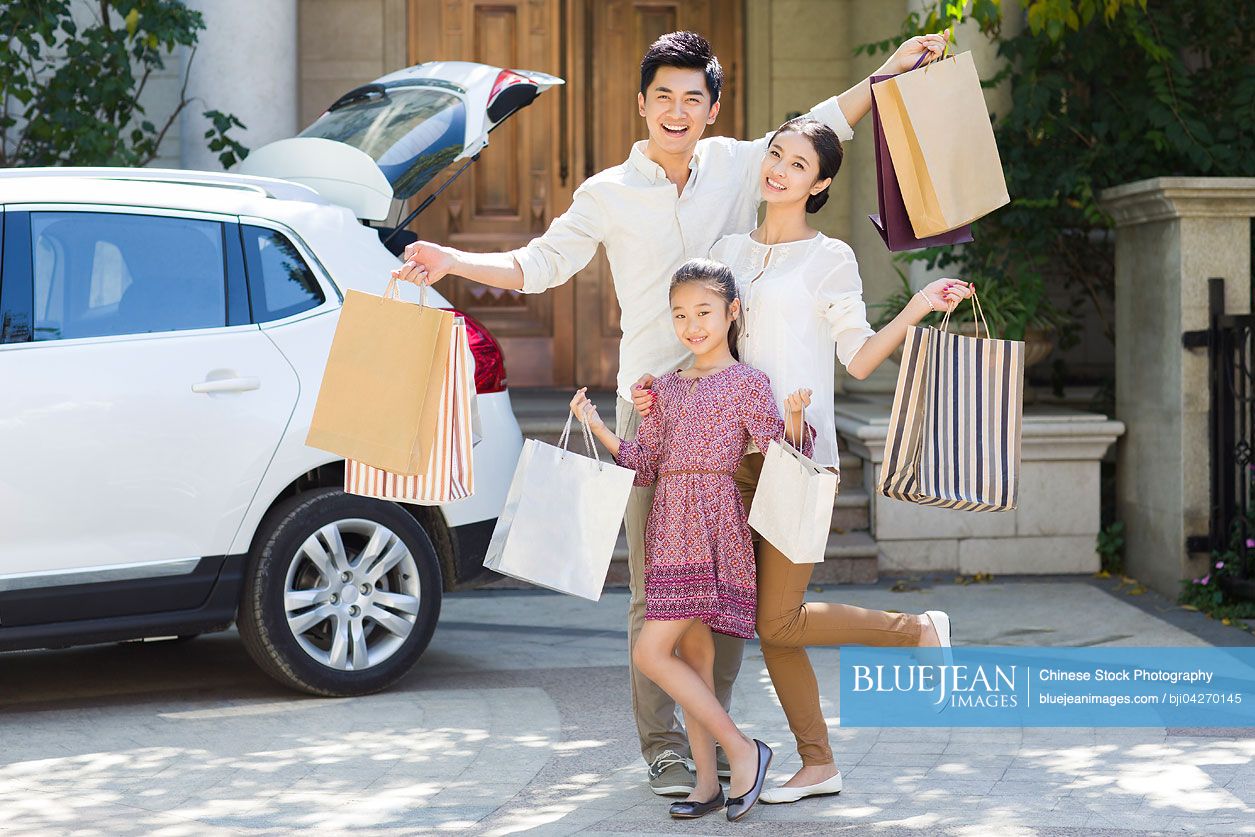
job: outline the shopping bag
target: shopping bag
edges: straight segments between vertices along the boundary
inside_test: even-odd
[[[634,479],[634,471],[601,460],[586,424],[581,422],[589,457],[581,456],[567,450],[573,416],[569,416],[557,447],[532,439],[526,441],[502,511],[490,541],[484,563],[485,568],[545,588],[597,601],[601,594]]]
[[[906,251],[936,246],[964,243],[972,241],[970,225],[963,225],[951,231],[920,239],[915,236],[906,209],[883,131],[875,97],[873,97],[871,111],[874,140],[878,203],[878,214],[868,216],[891,252]],[[871,76],[871,84],[895,77],[891,75]]]
[[[882,129],[914,234],[922,239],[959,228],[1010,202],[992,126],[970,51],[934,62],[921,68],[872,84],[872,90]]]
[[[1017,505],[1021,455],[1024,361],[1024,342],[987,337],[967,337],[947,331],[949,313],[939,328],[913,327],[908,331],[892,408],[877,491],[887,497],[923,505],[975,511],[1000,511],[1014,509]],[[973,296],[973,308],[979,313],[979,301]]]
[[[425,287],[418,305],[397,299],[397,280],[391,280],[383,297],[352,290],[346,292],[305,444],[400,475],[411,476],[422,474],[431,462],[454,316],[450,311],[427,307]]]
[[[346,460],[344,490],[349,493],[386,500],[424,505],[444,504],[469,497],[474,493],[473,442],[473,408],[474,398],[473,359],[468,342],[465,321],[460,317],[455,317],[451,331],[448,367],[440,397],[435,439],[431,451],[431,461],[422,474],[411,476],[396,474],[350,459]]]
[[[832,514],[839,482],[839,475],[816,463],[783,440],[773,440],[766,453],[748,518],[748,525],[795,564],[823,563],[832,523]]]

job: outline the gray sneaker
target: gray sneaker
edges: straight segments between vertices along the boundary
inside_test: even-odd
[[[688,761],[669,749],[661,753],[648,768],[650,786],[655,794],[666,796],[686,796],[691,793],[695,785],[695,775],[689,765]]]

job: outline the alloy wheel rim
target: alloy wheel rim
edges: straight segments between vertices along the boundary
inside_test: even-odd
[[[284,587],[284,612],[289,630],[306,654],[324,666],[341,671],[359,671],[377,666],[398,652],[414,630],[421,601],[417,563],[409,549],[394,531],[375,521],[353,518],[327,523],[306,538],[289,564]]]

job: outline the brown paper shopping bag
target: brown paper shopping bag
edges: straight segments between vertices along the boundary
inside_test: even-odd
[[[350,459],[346,459],[344,490],[349,493],[386,500],[424,505],[438,505],[470,497],[474,492],[472,408],[474,396],[474,363],[463,318],[456,317],[452,328],[448,366],[441,394],[435,442],[431,449],[430,463],[423,474],[412,476],[400,475]]]
[[[425,306],[425,289],[419,305],[399,300],[394,279],[382,297],[351,290],[346,293],[305,444],[409,477],[423,473],[429,465],[436,435],[442,387],[445,381],[454,315],[448,311]]]
[[[915,236],[921,238],[939,235],[969,223],[1010,202],[992,126],[970,51],[936,61],[919,69],[878,82],[872,88],[883,131]]]

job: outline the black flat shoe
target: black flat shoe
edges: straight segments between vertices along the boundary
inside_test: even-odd
[[[695,819],[722,808],[725,804],[725,796],[721,787],[715,797],[708,802],[692,801],[680,801],[671,804],[669,809],[671,818],[682,819]]]
[[[726,805],[726,815],[728,820],[735,822],[744,817],[756,804],[763,789],[773,753],[770,747],[758,739],[754,739],[758,754],[758,764],[756,780],[750,791],[742,796],[728,799]]]

